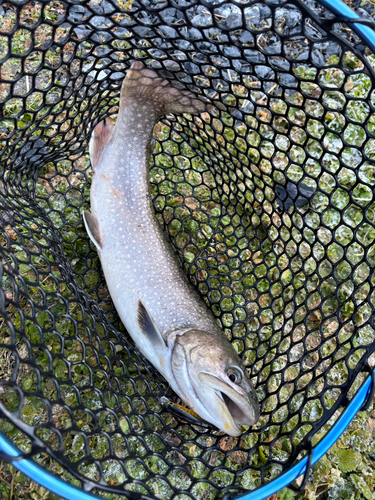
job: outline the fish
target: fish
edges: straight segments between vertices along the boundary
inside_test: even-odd
[[[242,425],[253,426],[260,417],[260,407],[255,390],[241,359],[223,332],[214,316],[186,276],[174,249],[156,217],[152,203],[149,176],[152,133],[157,122],[167,114],[200,114],[209,110],[210,106],[188,90],[180,88],[136,60],[130,67],[122,84],[116,124],[106,119],[96,125],[89,143],[89,151],[93,172],[90,196],[91,212],[83,211],[83,217],[86,229],[98,252],[108,289],[115,307],[131,338],[139,349],[164,377],[181,400],[203,420],[232,436],[242,435]]]

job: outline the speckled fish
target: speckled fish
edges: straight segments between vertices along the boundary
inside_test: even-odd
[[[187,90],[178,89],[139,62],[134,62],[123,82],[116,125],[104,120],[95,127],[90,143],[90,156],[94,173],[91,190],[91,213],[84,211],[86,229],[97,248],[110,294],[121,319],[135,343],[142,352],[163,375],[177,395],[204,420],[233,436],[242,434],[241,425],[254,425],[259,418],[260,410],[255,391],[247,375],[243,363],[217,323],[215,319],[185,275],[174,251],[155,215],[151,200],[149,178],[150,146],[154,125],[167,113],[201,113],[208,110],[208,106]]]

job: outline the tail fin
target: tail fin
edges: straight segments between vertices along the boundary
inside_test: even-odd
[[[213,106],[206,103],[197,98],[194,94],[186,90],[182,90],[172,86],[170,82],[162,78],[154,71],[145,67],[141,62],[134,62],[131,67],[122,85],[120,101],[120,109],[136,101],[141,104],[148,105],[154,108],[160,116],[170,113],[178,114],[185,113],[190,113],[194,114],[206,112]]]

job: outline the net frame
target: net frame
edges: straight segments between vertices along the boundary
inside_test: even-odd
[[[355,412],[359,410],[363,402],[366,398],[369,384],[369,379],[368,379],[359,392],[348,407],[345,412],[343,412],[342,416],[346,415],[348,424],[353,417]],[[373,47],[373,33],[370,28],[353,23],[351,26],[354,31],[361,36],[362,40],[369,46]],[[356,16],[351,10],[341,2],[337,1],[328,4],[327,2],[321,2],[322,5],[327,4],[325,6],[331,10],[335,14],[343,14],[355,18]],[[344,430],[344,423],[341,422],[336,431],[338,433]],[[246,498],[262,498],[259,496],[252,496],[246,495]],[[327,435],[320,444],[322,445],[328,437]],[[307,461],[306,457],[299,465],[303,464]],[[303,467],[300,467],[299,473],[303,473]],[[15,466],[19,466],[20,463],[14,462]],[[261,494],[259,490],[257,494]],[[337,436],[337,440],[338,434],[333,433]],[[4,443],[4,447],[6,443],[5,440]],[[96,498],[91,496],[90,496],[90,498]],[[335,427],[337,427],[338,421]],[[271,493],[267,493],[268,496]],[[348,8],[349,10],[345,12]]]
[[[245,500],[264,500],[288,486],[300,476],[308,474],[310,467],[320,460],[335,443],[345,431],[357,413],[362,410],[371,392],[372,379],[368,377],[356,394],[351,402],[341,415],[330,431],[319,444],[310,451],[311,459],[309,466],[308,464],[309,456],[302,459],[287,471],[272,481],[248,493],[240,494],[233,498]],[[20,451],[16,449],[12,443],[0,433],[0,452],[5,454],[6,458],[19,470],[52,492],[61,496],[69,500],[92,500],[101,498],[77,489],[73,486],[59,479],[58,477],[43,469],[30,460],[24,460],[18,461],[16,457],[20,457]],[[142,498],[148,498],[143,495]],[[130,498],[134,498],[131,494]]]

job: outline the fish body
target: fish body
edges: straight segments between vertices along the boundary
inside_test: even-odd
[[[259,407],[255,393],[241,360],[221,330],[215,319],[185,275],[173,249],[156,218],[151,199],[149,177],[152,132],[155,125],[165,113],[206,112],[207,106],[188,91],[177,89],[140,63],[133,63],[122,86],[119,110],[116,126],[107,121],[97,124],[90,142],[90,155],[94,173],[90,192],[91,212],[84,212],[85,224],[91,238],[97,247],[109,292],[121,319],[136,345],[169,382],[173,390],[202,418],[233,435],[240,435],[240,425],[252,425],[259,417]],[[241,379],[241,386],[228,378],[228,370],[234,370],[232,378]],[[227,396],[222,393],[228,384]]]

